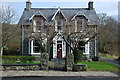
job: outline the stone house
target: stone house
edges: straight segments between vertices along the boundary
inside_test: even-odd
[[[93,2],[89,2],[87,8],[47,8],[31,8],[31,3],[32,2],[28,1],[26,3],[26,8],[25,8],[21,17],[18,24],[19,24],[21,31],[21,54],[26,55],[40,55],[42,52],[41,45],[45,47],[49,47],[49,51],[50,59],[57,58],[65,58],[68,53],[72,53],[72,50],[68,47],[70,46],[66,43],[65,38],[67,41],[67,38],[71,33],[80,32],[85,35],[85,31],[90,33],[83,39],[83,38],[79,40],[79,49],[82,50],[84,55],[88,58],[92,58],[97,57],[98,53],[97,48],[97,38],[96,36],[91,39],[91,35],[95,34],[98,26],[97,23],[98,18],[94,8],[93,7]],[[73,36],[72,35],[71,41],[75,42],[74,41],[75,37]],[[90,40],[86,43],[84,42],[88,40]],[[72,45],[74,44],[70,43],[71,46],[74,46]],[[39,39],[41,41],[36,41]],[[41,44],[38,42],[42,42]],[[64,39],[63,37],[64,35]]]

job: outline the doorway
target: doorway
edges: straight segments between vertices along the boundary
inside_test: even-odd
[[[57,58],[62,58],[62,41],[57,41]]]

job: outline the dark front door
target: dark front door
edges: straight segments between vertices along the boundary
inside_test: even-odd
[[[62,41],[57,41],[57,58],[62,58]]]

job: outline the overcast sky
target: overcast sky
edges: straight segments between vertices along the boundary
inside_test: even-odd
[[[90,1],[86,0],[83,2],[82,0],[82,2],[78,0],[71,0],[67,1],[67,0],[62,1],[62,0],[61,1],[55,0],[51,0],[51,3],[50,0],[38,0],[40,1],[36,0],[31,0],[32,4],[32,8],[33,6],[34,8],[37,7],[37,8],[42,7],[53,7],[51,8],[56,7],[56,8],[58,7],[62,7],[60,8],[65,7],[69,8],[71,7],[82,8],[80,7],[84,8],[88,7],[88,2]],[[106,1],[104,0],[104,2],[101,0],[102,1],[97,0],[99,1],[94,0],[94,7],[97,13],[106,13],[110,16],[112,16],[116,18],[117,18],[118,12],[118,0],[111,0],[113,1],[109,0],[109,2],[106,0]],[[20,19],[20,15],[21,17],[23,11],[25,7],[25,0],[21,2],[18,0],[19,2],[14,1],[10,0],[8,0],[12,2],[7,2],[8,6],[9,5],[14,8],[19,16],[18,16]],[[7,0],[4,0],[4,2],[2,2],[3,5],[6,4],[5,2]]]

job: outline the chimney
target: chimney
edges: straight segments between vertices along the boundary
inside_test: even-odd
[[[26,3],[26,9],[28,12],[31,8],[31,4],[30,0],[27,0]]]
[[[88,8],[89,10],[93,10],[94,9],[93,6],[93,1],[90,1],[88,4]]]

